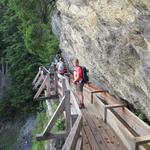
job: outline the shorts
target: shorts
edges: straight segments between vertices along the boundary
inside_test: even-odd
[[[83,89],[84,83],[81,83],[77,82],[76,85],[76,91],[79,92],[83,92]]]

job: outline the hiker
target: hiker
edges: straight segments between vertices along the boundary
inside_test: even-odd
[[[54,62],[57,66],[58,61],[59,63],[60,56],[57,54],[54,59]]]
[[[56,66],[57,70],[59,74],[64,75],[65,71],[64,70],[64,63],[62,58],[60,58],[59,61]]]
[[[77,58],[75,61],[75,67],[73,77],[74,75],[74,81],[73,81],[76,86],[76,91],[80,101],[79,107],[80,109],[85,108],[84,103],[83,89],[84,83],[82,82],[83,78],[83,74],[82,69],[79,65],[79,61]]]

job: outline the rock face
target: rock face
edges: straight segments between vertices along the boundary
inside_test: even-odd
[[[133,104],[136,109],[140,109],[148,118],[150,121],[150,1],[148,0],[57,0],[57,7],[58,11],[54,14],[52,22],[54,32],[60,39],[60,47],[64,56],[70,62],[75,58],[79,58],[81,65],[84,65],[88,67],[90,71],[90,76],[92,80],[98,81],[106,88],[111,89],[111,92],[126,100],[130,103]]]

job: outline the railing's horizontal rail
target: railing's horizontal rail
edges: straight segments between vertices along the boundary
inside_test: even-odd
[[[105,124],[107,120],[107,110],[113,108],[123,108],[123,109],[127,106],[124,104],[115,104],[111,105],[105,105],[104,108],[104,120]]]
[[[37,134],[36,137],[37,142],[38,141],[42,141],[52,139],[60,139],[68,137],[67,136],[66,132],[59,132],[57,133],[50,133],[42,134],[44,133],[40,134]]]
[[[38,90],[34,97],[35,100],[44,100],[56,98],[56,96],[61,95],[62,99],[54,113],[51,112],[52,116],[44,130],[42,134],[37,134],[36,138],[38,141],[51,139],[56,138],[67,138],[64,145],[64,149],[69,150],[75,150],[76,146],[81,147],[82,143],[82,137],[80,136],[82,125],[82,116],[81,111],[80,111],[75,97],[73,93],[69,84],[69,80],[68,78],[57,73],[53,71],[54,72],[49,71],[48,69],[43,66],[39,68],[39,71],[35,78],[33,82],[34,88],[34,89],[38,89]],[[55,133],[55,134],[50,132],[50,131],[54,125],[59,115],[64,114],[66,122],[66,130],[61,132]],[[42,96],[43,91],[45,94],[45,96]]]
[[[78,140],[79,139],[82,128],[82,116],[79,115],[72,128],[70,133],[67,138],[63,147],[62,150],[75,150],[76,149],[76,145]],[[79,150],[82,149],[82,146],[83,145],[81,145]],[[80,143],[82,144],[82,142]]]

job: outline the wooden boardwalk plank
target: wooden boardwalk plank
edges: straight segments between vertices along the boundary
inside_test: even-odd
[[[91,119],[95,122],[95,124],[99,131],[99,133],[103,138],[105,142],[105,143],[109,148],[111,150],[123,150],[127,149],[125,147],[120,140],[109,126],[109,125],[104,123],[102,117],[99,112],[98,108],[93,105],[90,104],[90,100],[87,99],[88,96],[89,98],[89,93],[85,92],[84,91],[84,95],[86,98],[85,102],[86,106],[87,111],[88,110],[87,114],[90,115],[91,115]]]
[[[92,150],[100,150],[100,146],[99,148],[97,141],[96,143],[95,137],[92,132],[89,126],[88,125],[88,124],[85,119],[84,117],[83,120],[83,127],[87,136],[88,140]]]
[[[93,135],[94,137],[94,143],[97,143],[97,145],[99,148],[99,150],[126,150],[125,146],[124,146],[120,140],[112,130],[109,126],[109,125],[104,123],[98,109],[97,108],[94,104],[93,106],[90,102],[90,98],[89,93],[85,92],[84,91],[85,103],[86,109],[82,109],[83,118],[84,118],[83,124],[83,128],[85,133],[84,136],[87,135],[87,139],[91,148],[91,150],[95,150],[95,148],[93,148],[93,141],[91,142],[92,137]],[[91,137],[90,137],[88,132],[91,132],[92,136]],[[83,142],[83,147],[85,147],[85,142]],[[87,129],[90,129],[90,131],[89,130]]]
[[[84,128],[82,129],[83,141],[83,150],[91,150],[91,148],[86,134]]]
[[[95,141],[96,141],[98,145],[101,150],[108,150],[108,147],[101,135],[101,133],[99,133],[99,131],[94,122],[93,121],[93,117],[95,116],[90,116],[90,114],[88,113],[86,109],[82,110],[83,115],[88,124],[88,126],[89,126],[91,130],[93,135],[94,135],[95,139]]]
[[[125,150],[125,148],[121,142],[118,138],[113,132],[111,128],[110,130],[110,126],[109,128],[108,125],[105,124],[102,120],[102,118],[97,117],[93,117],[93,119],[100,131],[102,134],[101,130],[102,132],[103,130],[104,138],[107,142],[108,146],[109,144],[109,149],[112,150],[110,149],[115,150]]]

